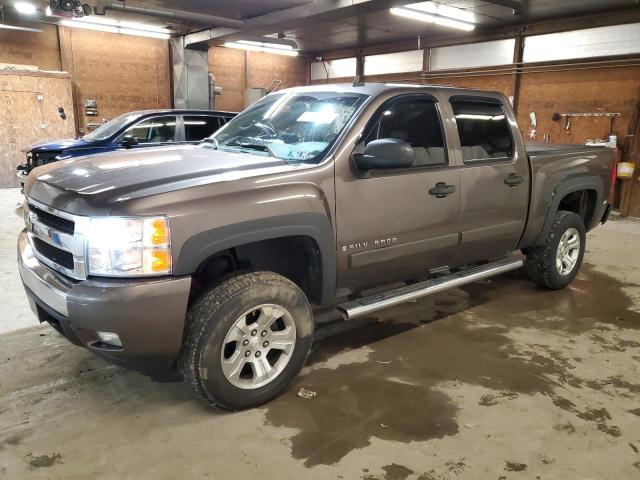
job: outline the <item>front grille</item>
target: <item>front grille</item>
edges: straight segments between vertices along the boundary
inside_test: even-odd
[[[74,270],[74,263],[73,254],[71,253],[56,247],[36,237],[33,237],[33,243],[37,251],[46,258],[59,265],[69,270]]]
[[[29,205],[30,211],[36,214],[40,222],[45,225],[67,234],[74,235],[75,222],[71,220],[52,214],[32,205]]]
[[[55,157],[59,155],[62,151],[44,151],[42,152],[32,152],[30,162],[33,167],[41,166],[55,161]],[[29,162],[29,157],[27,157],[27,158]]]

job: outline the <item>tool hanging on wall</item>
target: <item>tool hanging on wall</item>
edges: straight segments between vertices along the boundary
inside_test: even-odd
[[[535,141],[537,137],[537,120],[536,113],[531,111],[529,115],[531,127],[528,133],[528,137],[530,141],[531,140]]]
[[[615,118],[621,116],[621,114],[617,112],[585,112],[561,113],[555,112],[552,117],[552,121],[559,121],[563,118],[565,120],[564,127],[568,134],[572,134],[570,130],[572,122],[572,118],[581,117],[606,117],[610,118],[610,134],[614,133],[613,132],[613,123]]]

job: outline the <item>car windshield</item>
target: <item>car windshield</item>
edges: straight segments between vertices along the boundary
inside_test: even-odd
[[[349,121],[368,96],[360,94],[344,92],[292,92],[288,93],[270,94],[236,117],[224,127],[207,139],[205,145],[227,151],[239,151],[257,155],[273,156],[291,163],[319,163]]]
[[[143,114],[138,113],[127,113],[118,116],[105,123],[93,131],[84,136],[83,139],[89,141],[100,141],[106,139],[118,131],[122,127],[127,124],[134,121]]]

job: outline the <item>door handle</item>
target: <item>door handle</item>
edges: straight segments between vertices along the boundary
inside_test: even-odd
[[[504,183],[510,187],[514,187],[520,184],[524,181],[524,176],[520,176],[513,173],[511,173],[504,179]]]
[[[456,187],[453,185],[448,185],[444,182],[438,182],[433,188],[429,189],[429,194],[437,197],[438,198],[443,198],[452,193],[456,192]]]

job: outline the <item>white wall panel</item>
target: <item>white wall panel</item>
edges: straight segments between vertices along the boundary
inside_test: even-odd
[[[325,70],[325,66],[328,71],[330,79],[334,78],[347,77],[353,78],[356,74],[356,57],[340,59],[335,60],[325,61],[323,67],[323,62],[315,62],[311,63],[311,80],[325,80],[327,77],[327,71]]]
[[[526,37],[523,58],[523,62],[533,62],[592,57],[640,53],[640,23],[617,25],[534,36]]]
[[[515,45],[515,38],[501,40],[459,45],[432,48],[430,55],[430,66],[431,70],[438,70],[462,68],[480,67],[509,64],[513,63],[513,57]]]
[[[423,50],[414,50],[385,54],[372,55],[364,57],[364,75],[374,75],[398,73],[413,72],[422,71],[423,67]]]

